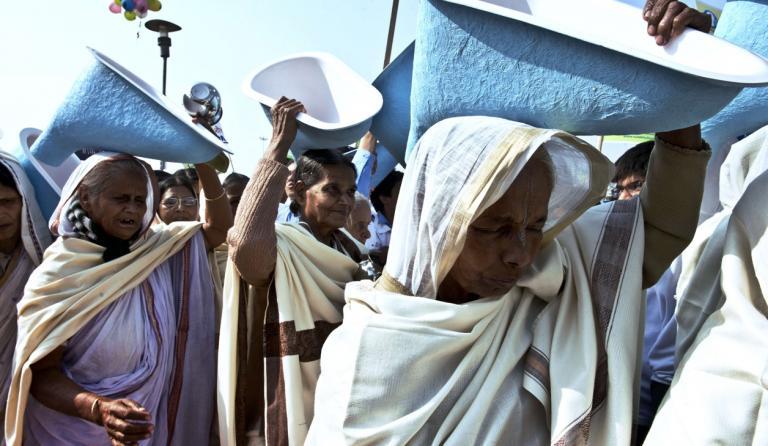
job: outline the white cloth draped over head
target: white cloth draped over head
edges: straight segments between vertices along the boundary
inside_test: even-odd
[[[12,174],[22,201],[21,241],[25,252],[36,266],[42,261],[44,251],[51,244],[51,235],[48,230],[46,223],[36,199],[34,189],[17,160],[12,156],[0,151],[0,161]]]
[[[410,191],[398,201],[386,270],[389,275],[416,295],[434,298],[437,286],[445,276],[462,248],[464,232],[472,221],[502,196],[537,149],[542,146],[551,159],[555,183],[550,199],[548,219],[544,229],[544,241],[548,241],[589,207],[600,201],[595,195],[609,181],[613,168],[602,155],[586,143],[563,132],[537,129],[507,121],[482,117],[472,117],[440,124],[421,144],[409,166],[400,190]],[[513,151],[503,148],[524,145],[523,150]]]
[[[0,401],[6,401],[11,379],[13,353],[16,342],[17,320],[16,305],[22,297],[24,287],[30,274],[41,261],[45,250],[51,244],[51,236],[36,200],[34,189],[17,160],[4,152],[0,152],[0,162],[11,174],[21,199],[21,214],[20,227],[21,245],[12,256],[0,279]],[[5,409],[4,404],[0,409],[0,422],[4,421]],[[0,426],[0,436],[4,431]]]
[[[56,209],[51,217],[49,224],[50,229],[53,234],[61,236],[76,236],[77,234],[73,227],[71,222],[65,217],[65,212],[70,206],[75,196],[75,192],[85,176],[90,172],[100,163],[105,162],[128,159],[136,160],[136,158],[129,155],[105,151],[90,156],[85,161],[80,163],[63,187],[61,197]],[[148,171],[146,176],[147,194],[147,210],[144,216],[140,233],[144,233],[150,226],[154,219],[156,208],[156,196],[157,191]]]
[[[682,269],[675,294],[678,299],[676,314],[677,325],[676,356],[678,362],[691,346],[705,320],[723,304],[724,298],[717,285],[721,280],[720,256],[722,252],[729,219],[734,207],[748,186],[759,176],[768,170],[768,125],[755,132],[743,140],[733,145],[720,171],[720,199],[723,209],[701,224],[697,229],[693,240],[681,255]]]
[[[51,220],[51,230],[64,236],[57,239],[46,252],[42,263],[31,275],[18,308],[18,339],[14,356],[12,380],[6,408],[5,430],[6,440],[10,445],[21,445],[32,377],[30,366],[70,340],[93,320],[104,315],[104,310],[147,280],[161,264],[185,248],[200,229],[200,223],[149,226],[154,213],[153,198],[153,184],[147,171],[148,203],[142,235],[134,242],[130,253],[108,262],[102,261],[103,247],[84,239],[66,236],[74,233],[63,214],[82,179],[101,162],[131,157],[127,155],[101,153],[91,157],[76,170],[65,185],[61,200]],[[201,248],[201,261],[206,273],[198,271],[194,253],[185,255],[185,270],[180,274],[190,292],[170,293],[163,286],[163,295],[173,309],[173,298],[184,301],[186,294],[192,294],[191,301],[204,299],[206,286],[211,286],[205,263],[205,248]],[[197,340],[197,331],[191,328],[188,343],[209,356],[213,354],[213,292],[210,288],[210,335],[204,333],[210,340],[211,348],[206,350],[203,338]],[[187,352],[184,361],[192,360],[198,369],[208,363]],[[203,386],[192,377],[186,376],[185,384],[197,386],[196,392],[204,391]],[[71,419],[76,423],[85,423],[84,426],[98,428],[99,435],[106,435],[103,429],[78,419]],[[175,333],[175,318],[171,318],[171,333]],[[174,277],[172,264],[165,274]],[[155,437],[166,426],[156,426]],[[65,439],[73,442],[82,441],[74,437]],[[83,430],[76,435],[93,435]],[[189,368],[186,362],[175,367]],[[60,427],[62,422],[58,420],[50,420]],[[188,409],[180,405],[179,414]],[[212,387],[213,377],[212,371],[209,380]],[[45,434],[57,434],[53,430]],[[162,279],[166,284],[171,279]],[[176,356],[180,352],[177,344]],[[202,246],[202,238],[197,245]]]
[[[765,263],[768,258],[768,211],[765,203],[768,192],[768,174],[762,166],[763,173],[750,181],[740,182],[746,189],[727,217],[723,218],[703,252],[681,304],[688,300],[720,302],[718,308],[704,308],[710,311],[695,331],[687,331],[686,344],[669,391],[658,412],[646,440],[645,445],[692,444],[768,445],[768,270]],[[762,129],[762,140],[740,142],[761,146],[760,157],[765,155],[766,132]],[[745,178],[752,178],[753,166]]]
[[[370,281],[347,284],[343,324],[331,333],[323,349],[315,400],[315,415],[307,444],[629,444],[633,411],[633,397],[641,324],[641,270],[643,246],[643,221],[638,199],[596,206],[613,172],[612,164],[591,146],[564,132],[538,129],[494,117],[451,118],[434,125],[420,140],[406,172],[398,202],[385,276],[374,286]],[[435,300],[438,288],[462,250],[469,224],[504,194],[529,159],[541,147],[551,158],[555,182],[545,232],[547,242],[528,272],[509,293],[458,305]]]

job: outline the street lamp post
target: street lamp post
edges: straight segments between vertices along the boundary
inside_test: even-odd
[[[154,19],[149,21],[145,24],[146,28],[160,34],[158,38],[158,44],[161,49],[161,57],[163,60],[163,67],[162,90],[163,95],[166,95],[167,60],[170,56],[171,38],[169,37],[169,33],[181,30],[181,27],[171,22],[158,19]]]
[[[171,38],[169,37],[169,33],[180,31],[181,27],[171,22],[158,19],[154,19],[146,22],[145,27],[150,30],[159,33],[158,41],[161,51],[161,57],[163,60],[162,85],[162,94],[166,96],[167,64],[167,60],[170,56]],[[160,170],[165,170],[165,161],[160,160]]]

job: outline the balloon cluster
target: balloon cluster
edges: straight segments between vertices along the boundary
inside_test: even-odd
[[[113,13],[118,14],[122,13],[126,20],[131,21],[135,20],[137,18],[145,18],[149,11],[159,11],[162,6],[161,2],[158,0],[115,0],[109,4],[109,10]]]

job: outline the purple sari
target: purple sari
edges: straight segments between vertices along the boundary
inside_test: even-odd
[[[114,399],[125,398],[135,400],[150,412],[155,428],[153,436],[142,445],[177,445],[206,444],[214,421],[215,387],[215,307],[213,283],[208,269],[203,233],[199,231],[182,249],[156,268],[142,284],[130,290],[102,311],[65,344],[62,365],[65,374],[76,383],[88,391]],[[110,441],[103,427],[47,408],[30,396],[25,418],[24,445],[109,445]]]

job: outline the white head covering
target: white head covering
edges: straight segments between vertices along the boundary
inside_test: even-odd
[[[589,144],[565,132],[538,129],[522,124],[498,118],[484,117],[460,117],[441,121],[428,130],[418,143],[408,165],[399,196],[385,273],[413,295],[435,298],[438,287],[462,250],[469,224],[502,196],[537,149],[543,146],[552,161],[554,184],[544,236],[545,243],[552,240],[556,234],[588,208],[599,202],[613,174],[613,164]]]
[[[63,187],[60,201],[50,220],[49,224],[50,230],[53,234],[61,236],[75,236],[77,233],[72,224],[66,217],[62,218],[63,215],[70,206],[78,187],[87,174],[91,172],[99,163],[113,161],[130,159],[140,161],[131,155],[113,152],[99,152],[89,157],[77,167]],[[145,171],[147,186],[147,209],[144,216],[140,233],[144,233],[151,225],[153,221],[155,212],[155,189],[148,168],[145,164],[139,163],[144,167]]]
[[[744,139],[732,145],[729,154],[720,169],[720,201],[724,208],[732,209],[748,186],[755,178],[768,169],[768,126],[765,126]]]
[[[34,189],[18,161],[12,156],[4,152],[0,152],[0,163],[10,171],[14,178],[15,183],[22,200],[21,221],[21,239],[26,252],[36,266],[41,262],[44,251],[51,243],[51,235],[48,230],[45,219],[36,200]]]

